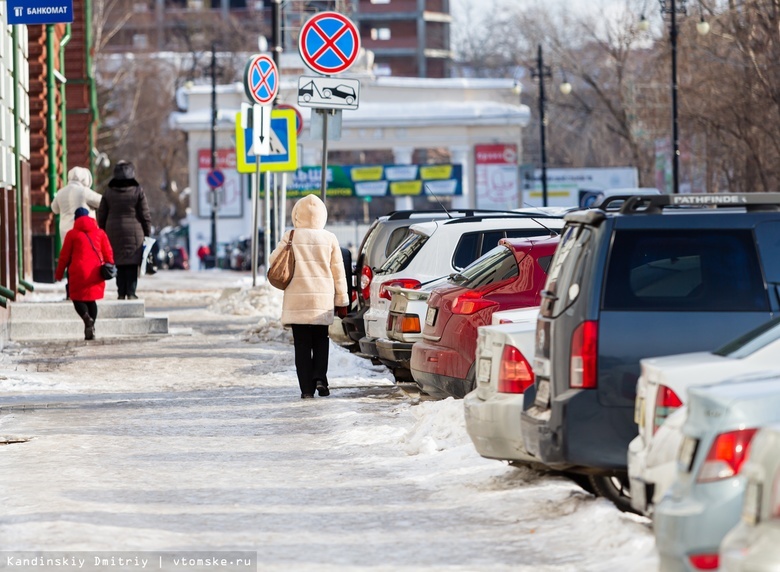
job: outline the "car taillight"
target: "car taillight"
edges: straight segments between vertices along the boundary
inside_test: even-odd
[[[391,293],[386,289],[389,287],[399,287],[411,289],[415,289],[419,288],[421,284],[419,280],[408,278],[403,278],[399,279],[395,279],[384,282],[380,287],[379,292],[379,297],[384,299],[391,300]]]
[[[369,266],[364,265],[361,270],[360,281],[360,287],[361,293],[363,300],[368,301],[370,297],[370,287],[371,281],[373,277],[373,272]]]
[[[732,431],[719,434],[714,441],[700,470],[697,481],[702,483],[717,481],[738,475],[743,464],[746,459],[750,443],[757,430],[756,428]]]
[[[505,345],[503,350],[499,368],[498,387],[498,392],[520,394],[525,392],[534,382],[534,374],[531,366],[521,351],[515,347],[510,345]]]
[[[654,435],[664,421],[673,411],[682,406],[682,402],[677,395],[671,388],[661,385],[657,391],[655,409],[653,424],[653,433]]]
[[[399,317],[399,320],[396,325],[396,329],[402,333],[421,333],[421,328],[419,316],[412,314],[407,314]]]
[[[570,388],[594,389],[598,387],[597,372],[598,323],[594,321],[585,321],[576,328],[572,336],[571,347],[570,372]]]
[[[453,314],[464,315],[470,315],[489,307],[498,306],[497,302],[483,298],[484,292],[477,290],[469,290],[456,297],[453,303],[451,310]]]
[[[719,566],[719,555],[715,553],[713,554],[697,554],[688,556],[688,560],[693,568],[699,570],[717,570]]]

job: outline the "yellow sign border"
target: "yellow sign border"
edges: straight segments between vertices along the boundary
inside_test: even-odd
[[[271,120],[282,118],[286,120],[288,147],[288,160],[283,162],[270,162],[263,160],[262,155],[260,161],[260,172],[292,172],[298,169],[298,150],[296,125],[297,121],[295,110],[291,109],[272,109]],[[256,160],[246,161],[246,140],[244,129],[241,125],[241,112],[237,112],[235,122],[236,156],[236,170],[240,173],[247,174],[256,173]]]

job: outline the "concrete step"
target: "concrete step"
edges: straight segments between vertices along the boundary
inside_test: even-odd
[[[60,340],[69,339],[84,339],[84,322],[73,313],[73,319],[61,320],[44,320],[22,321],[14,320],[9,323],[9,339],[15,341],[22,341],[56,339]],[[168,320],[167,316],[134,318],[104,318],[100,312],[95,327],[95,338],[107,338],[168,333]]]
[[[71,301],[46,301],[44,302],[15,302],[8,305],[10,322],[18,321],[22,322],[44,320],[68,320],[79,319]],[[98,319],[131,318],[143,318],[145,314],[145,306],[143,300],[98,300]]]

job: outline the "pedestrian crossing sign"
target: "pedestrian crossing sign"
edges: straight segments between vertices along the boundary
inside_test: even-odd
[[[293,172],[298,168],[297,159],[297,146],[296,115],[294,109],[273,109],[271,115],[270,155],[260,155],[260,172]],[[239,173],[257,173],[257,156],[252,153],[251,145],[253,138],[253,131],[251,127],[242,127],[241,111],[236,115],[236,168]]]

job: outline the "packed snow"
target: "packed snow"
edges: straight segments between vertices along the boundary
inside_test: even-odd
[[[462,400],[431,401],[396,386],[389,372],[332,344],[329,371],[331,397],[300,400],[289,331],[278,324],[282,293],[262,284],[254,288],[233,272],[164,273],[160,281],[144,279],[139,289],[150,313],[166,312],[176,333],[162,337],[89,342],[8,344],[0,355],[0,441],[27,440],[0,447],[0,550],[9,555],[29,551],[92,552],[248,551],[258,556],[258,570],[405,570],[652,571],[659,567],[648,519],[620,513],[609,501],[593,497],[564,478],[479,457],[465,431]]]

